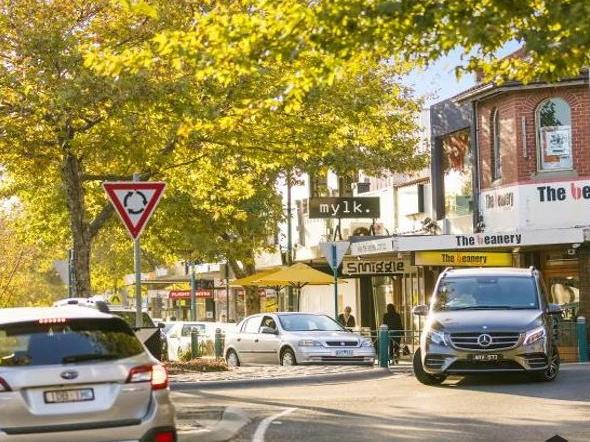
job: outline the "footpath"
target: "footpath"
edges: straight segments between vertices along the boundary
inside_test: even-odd
[[[275,365],[264,365],[233,368],[227,371],[213,372],[188,372],[170,375],[171,390],[184,390],[198,388],[221,388],[225,387],[232,388],[241,385],[262,385],[269,384],[331,381],[335,380],[350,381],[385,377],[395,374],[412,373],[411,363],[404,361],[387,369],[377,367],[336,365],[326,365],[294,366],[286,367]]]

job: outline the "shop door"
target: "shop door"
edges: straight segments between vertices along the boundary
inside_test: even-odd
[[[557,265],[551,266],[551,261],[545,261],[550,265],[546,265],[543,270],[543,275],[547,290],[549,302],[560,305],[565,312],[559,322],[559,341],[558,345],[561,357],[563,361],[577,361],[578,357],[576,327],[576,319],[579,309],[579,278],[577,260],[574,265]]]

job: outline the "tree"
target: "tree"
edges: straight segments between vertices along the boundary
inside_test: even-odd
[[[47,305],[58,298],[65,296],[65,289],[57,274],[52,267],[53,262],[47,260],[39,247],[32,245],[23,246],[21,241],[13,224],[15,220],[3,213],[0,217],[0,308],[19,306]]]
[[[584,0],[557,0],[549,2],[534,0],[511,1],[499,0],[482,1],[478,0],[341,0],[337,2],[289,0],[220,1],[213,2],[206,14],[198,14],[192,30],[177,32],[164,31],[157,36],[158,45],[152,48],[152,54],[164,52],[172,58],[184,57],[194,61],[205,60],[209,75],[226,76],[228,72],[247,71],[264,64],[287,59],[295,65],[310,54],[321,54],[321,61],[310,69],[295,71],[302,73],[289,92],[296,97],[308,91],[312,83],[331,80],[343,60],[349,60],[362,52],[374,58],[402,60],[425,64],[458,47],[463,48],[470,70],[484,71],[488,80],[516,79],[528,82],[540,79],[554,80],[575,76],[589,64],[590,26],[585,18],[590,14],[590,3]],[[526,46],[526,57],[497,59],[494,54],[512,40]],[[145,48],[135,57],[149,63],[151,58]],[[126,64],[124,56],[119,62]]]
[[[100,44],[130,47],[153,36],[160,26],[171,21],[178,23],[190,20],[190,3],[178,0],[172,9],[164,7],[170,3],[163,1],[158,21],[152,20],[142,2],[116,4],[107,0],[40,1],[34,0],[13,1],[3,0],[0,4],[0,56],[3,61],[0,67],[0,162],[6,170],[2,184],[4,195],[16,195],[34,223],[26,228],[30,236],[55,243],[70,243],[75,251],[74,269],[77,295],[90,295],[90,263],[91,243],[113,211],[100,192],[100,181],[107,179],[130,178],[133,172],[141,171],[145,179],[171,166],[171,153],[180,143],[177,130],[182,118],[172,108],[184,105],[169,100],[177,88],[186,87],[177,77],[173,87],[167,88],[165,80],[140,76],[111,78],[98,75],[83,64],[85,47]]]
[[[161,261],[192,257],[213,258],[223,256],[244,262],[248,271],[254,271],[248,260],[262,246],[280,214],[276,187],[276,176],[287,171],[329,168],[339,171],[362,169],[377,173],[387,170],[400,171],[421,167],[425,159],[414,154],[417,132],[415,121],[420,106],[397,80],[412,65],[374,62],[363,54],[355,55],[325,82],[306,81],[305,74],[324,67],[324,53],[311,51],[295,60],[273,58],[257,65],[217,70],[206,47],[195,57],[179,55],[163,36],[187,35],[211,13],[205,4],[179,0],[145,3],[140,2],[80,1],[67,3],[26,0],[14,4],[6,1],[2,10],[0,52],[8,62],[2,66],[0,89],[4,96],[1,114],[0,162],[6,169],[6,177],[0,184],[4,196],[17,196],[22,210],[33,223],[21,226],[30,239],[39,238],[46,246],[72,244],[75,250],[75,270],[78,295],[90,294],[90,257],[100,264],[105,249],[116,249],[115,258],[124,252],[113,245],[121,231],[99,185],[102,180],[128,178],[137,170],[144,177],[168,181],[166,194],[145,239],[145,254]],[[222,35],[228,61],[242,49],[232,46],[231,36]],[[126,269],[128,259],[117,268]],[[109,266],[100,266],[107,275]]]

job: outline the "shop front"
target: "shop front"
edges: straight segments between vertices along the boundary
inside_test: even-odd
[[[400,276],[403,282],[397,282],[391,277],[385,285],[380,276],[372,276],[376,293],[391,293],[386,299],[397,301],[404,314],[404,320],[417,330],[421,326],[409,313],[412,307],[421,303],[428,302],[438,275],[447,267],[525,267],[534,266],[541,271],[550,302],[560,305],[565,310],[560,325],[560,350],[564,360],[577,360],[575,321],[579,315],[590,316],[590,270],[588,266],[590,253],[586,245],[590,231],[586,228],[559,229],[530,230],[526,232],[461,234],[457,235],[403,236],[378,239],[356,243],[351,246],[352,255],[358,259],[368,259],[377,256],[409,256],[409,263],[404,265],[404,271],[393,276]],[[394,297],[393,293],[403,293],[402,299]],[[375,303],[375,312],[383,302]],[[381,300],[382,295],[375,296]]]
[[[422,329],[424,318],[412,316],[411,310],[415,306],[426,302],[426,295],[431,290],[436,276],[430,270],[411,264],[411,253],[388,253],[372,256],[346,256],[343,261],[342,272],[343,277],[360,279],[359,288],[360,324],[362,328],[375,330],[380,326],[388,304],[393,304],[401,317],[409,339]]]

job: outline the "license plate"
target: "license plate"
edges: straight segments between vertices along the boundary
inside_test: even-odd
[[[44,397],[45,403],[59,403],[76,402],[91,401],[95,399],[93,389],[90,388],[86,389],[66,390],[62,390],[48,391],[44,392]]]
[[[501,359],[501,355],[495,354],[477,354],[473,355],[473,360],[478,361],[497,361]]]
[[[353,351],[351,350],[337,350],[336,352],[336,356],[351,356],[353,355]]]

